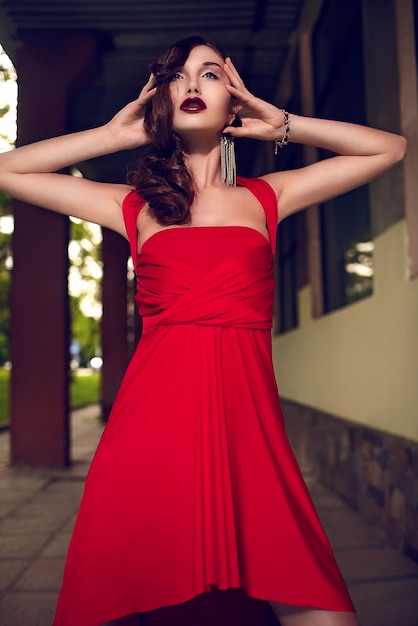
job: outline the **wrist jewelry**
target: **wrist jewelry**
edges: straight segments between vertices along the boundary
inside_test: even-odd
[[[280,147],[281,148],[285,147],[288,143],[290,131],[290,114],[286,111],[282,109],[284,117],[284,131],[283,136],[281,140],[275,140],[274,145],[274,154],[277,155]]]

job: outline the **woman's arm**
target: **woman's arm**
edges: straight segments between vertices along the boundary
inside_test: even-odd
[[[89,220],[117,231],[125,235],[123,220],[119,207],[129,189],[128,185],[105,184],[63,174],[53,173],[66,167],[100,156],[145,145],[148,140],[143,124],[144,107],[154,94],[153,81],[152,76],[137,100],[127,105],[108,123],[101,127],[34,143],[0,155],[0,189],[18,199],[59,212]]]
[[[406,150],[406,140],[402,136],[355,124],[290,115],[290,141],[325,149],[340,155],[326,159],[300,169],[268,174],[262,177],[270,183],[280,201],[280,219],[313,204],[320,203],[369,182],[389,169],[403,158]],[[242,117],[243,127],[227,127],[226,132],[236,136],[245,136],[263,140],[281,140],[284,133],[284,116],[281,110],[254,96],[247,90],[231,62],[227,60],[225,68],[232,84],[226,88],[251,112],[252,117]]]
[[[280,209],[281,219],[308,206],[323,202],[367,183],[384,173],[403,158],[406,150],[406,141],[404,137],[375,129],[354,124],[291,115],[291,125],[292,141],[325,149],[340,155],[326,159],[300,169],[270,174],[263,177],[273,186],[280,201]]]

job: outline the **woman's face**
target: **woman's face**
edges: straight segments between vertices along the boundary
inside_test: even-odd
[[[225,86],[229,82],[223,69],[224,60],[216,51],[209,47],[202,45],[192,49],[183,67],[178,70],[173,76],[170,83],[170,93],[173,105],[173,130],[184,136],[197,130],[203,133],[210,131],[215,134],[219,134],[225,126],[231,122],[234,116],[231,96]]]

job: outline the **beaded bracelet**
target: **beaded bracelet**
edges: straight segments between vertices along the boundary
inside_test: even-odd
[[[287,111],[283,110],[284,120],[284,132],[283,136],[281,140],[275,140],[274,145],[274,154],[277,155],[280,147],[281,148],[285,147],[288,143],[290,131],[290,115]]]

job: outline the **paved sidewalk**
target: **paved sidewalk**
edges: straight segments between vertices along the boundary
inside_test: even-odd
[[[13,471],[8,466],[9,433],[0,433],[0,626],[50,626],[58,593],[66,551],[89,463],[101,433],[97,406],[75,411],[72,419],[73,465],[69,470],[33,471]],[[307,478],[307,482],[322,522],[327,532],[358,611],[362,626],[418,626],[418,564],[389,547],[382,533],[364,524],[352,510],[322,486]]]

